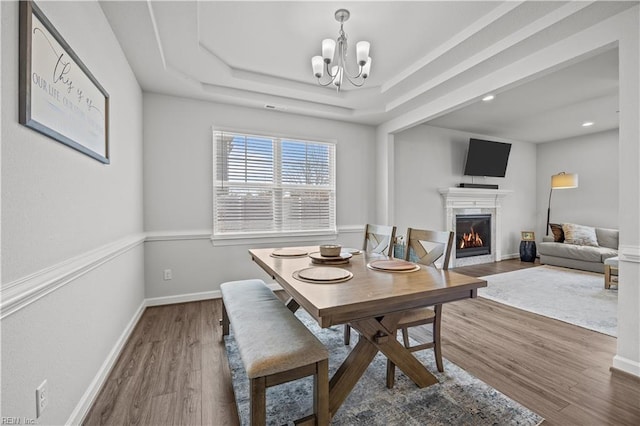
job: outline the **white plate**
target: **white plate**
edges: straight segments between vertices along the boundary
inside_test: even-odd
[[[341,252],[339,256],[324,256],[319,253],[321,252],[312,252],[308,254],[310,258],[321,261],[332,261],[347,260],[351,258],[353,254],[345,252]]]

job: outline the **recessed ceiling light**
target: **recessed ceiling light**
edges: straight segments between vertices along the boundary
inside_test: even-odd
[[[589,127],[594,125],[594,122],[588,121],[584,122],[582,124],[583,127]]]
[[[496,97],[495,96],[491,94],[489,94],[482,98],[482,101],[487,102],[488,102],[492,100]]]

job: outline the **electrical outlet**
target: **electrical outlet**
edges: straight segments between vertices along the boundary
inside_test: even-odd
[[[36,390],[36,418],[39,418],[47,406],[49,397],[48,389],[47,380],[44,380]]]
[[[172,270],[170,269],[165,269],[164,272],[164,280],[172,280]]]

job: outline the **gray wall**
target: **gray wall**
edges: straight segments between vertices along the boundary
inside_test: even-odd
[[[212,125],[241,130],[267,132],[295,137],[337,140],[337,224],[340,231],[339,241],[346,245],[361,245],[362,226],[375,218],[375,139],[373,127],[257,109],[238,107],[156,94],[144,93],[144,185],[145,227],[157,240],[147,242],[145,250],[146,294],[148,298],[168,297],[184,294],[217,291],[220,283],[230,280],[257,277],[268,278],[250,259],[246,249],[261,245],[254,240],[249,244],[214,247],[209,239],[212,229]],[[171,281],[163,281],[163,269],[172,269],[173,277]],[[281,246],[287,243],[263,243],[262,246]],[[312,244],[314,240],[298,244]]]
[[[513,257],[517,255],[522,230],[534,230],[536,209],[534,193],[536,186],[536,145],[529,143],[500,139],[423,125],[419,125],[395,135],[394,168],[395,172],[394,205],[394,213],[399,235],[404,235],[408,226],[426,229],[446,229],[444,203],[438,189],[458,186],[462,182],[471,183],[471,176],[463,176],[463,171],[469,139],[473,137],[513,143],[505,178],[473,177],[473,183],[498,184],[500,189],[514,191],[504,198],[502,206],[502,257]]]
[[[551,176],[560,172],[577,173],[580,182],[577,189],[559,189],[552,192],[550,223],[562,223],[569,222],[598,227],[618,228],[619,192],[619,137],[617,129],[609,131],[541,144],[537,147],[537,193],[538,219],[537,228],[541,234],[545,233],[546,219],[551,180]]]
[[[67,421],[143,301],[143,245],[135,244],[117,255],[105,247],[131,237],[142,232],[142,97],[140,88],[97,2],[38,2],[40,8],[110,95],[110,139],[111,165],[105,165],[19,124],[18,115],[18,2],[1,2],[2,13],[1,38],[2,60],[1,125],[2,149],[2,284],[3,295],[2,342],[2,415],[35,418],[35,389],[44,379],[48,379],[49,405],[38,421],[42,424],[62,424]],[[43,283],[61,285],[56,290],[9,314],[5,314],[6,290],[18,292]],[[87,258],[95,249],[101,252],[93,264]]]

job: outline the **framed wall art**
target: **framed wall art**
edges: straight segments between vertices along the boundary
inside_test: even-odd
[[[109,126],[109,95],[99,83],[33,1],[20,1],[19,122],[28,127],[106,164],[110,163],[108,138]]]
[[[533,231],[522,231],[521,234],[521,239],[524,241],[534,241],[535,239],[535,235]]]

